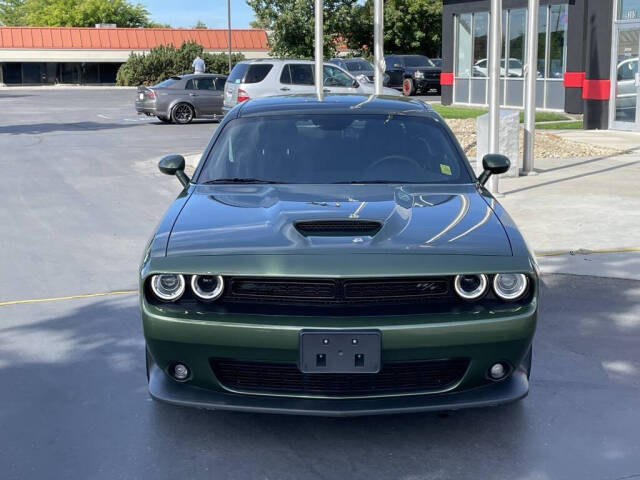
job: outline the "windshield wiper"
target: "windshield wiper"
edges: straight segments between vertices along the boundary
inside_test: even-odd
[[[232,178],[220,178],[213,180],[206,181],[204,184],[210,184],[231,183],[248,183],[271,184],[275,184],[280,182],[259,179],[255,178],[243,178],[236,177]]]

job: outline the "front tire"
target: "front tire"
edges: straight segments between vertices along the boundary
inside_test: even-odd
[[[174,122],[178,124],[186,124],[191,123],[194,117],[194,110],[192,106],[187,103],[179,103],[174,106],[172,110],[171,117]]]
[[[405,78],[403,82],[403,86],[402,91],[404,96],[410,96],[414,95],[416,90],[414,81],[413,80],[409,78]]]

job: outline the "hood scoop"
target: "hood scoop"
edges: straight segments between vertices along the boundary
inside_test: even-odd
[[[303,236],[327,236],[336,237],[359,236],[373,236],[377,234],[382,226],[382,222],[363,220],[348,220],[308,220],[295,222],[295,227]]]

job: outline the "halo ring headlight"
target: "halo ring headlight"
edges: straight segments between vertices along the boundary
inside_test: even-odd
[[[456,275],[454,282],[454,288],[457,294],[462,298],[466,300],[474,300],[480,298],[486,293],[488,284],[487,276],[484,274],[477,274],[475,275]]]
[[[203,300],[215,300],[221,296],[224,289],[224,281],[222,276],[218,275],[193,275],[191,278],[191,289],[197,297]]]
[[[164,301],[172,302],[178,300],[183,294],[185,290],[185,283],[184,276],[180,274],[158,274],[153,276],[152,275],[150,285],[155,296]]]
[[[528,279],[526,275],[522,274],[507,273],[505,274],[496,274],[493,280],[493,289],[495,293],[500,299],[510,301],[516,300],[522,297],[526,292],[528,285]]]

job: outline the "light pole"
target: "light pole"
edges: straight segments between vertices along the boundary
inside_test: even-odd
[[[381,95],[383,86],[383,77],[385,69],[384,54],[384,0],[374,0],[374,69],[374,95]]]
[[[488,153],[499,153],[499,126],[500,104],[500,71],[502,30],[501,26],[502,12],[502,0],[491,0],[490,44],[489,61],[489,131]],[[498,181],[497,176],[493,175],[490,181],[490,190],[494,193],[498,193]]]
[[[524,137],[523,152],[523,168],[521,173],[524,175],[530,175],[535,174],[534,170],[535,121],[536,99],[537,66],[538,48],[538,28],[539,0],[529,0],[528,5],[528,22],[527,35],[528,41],[527,45],[525,73]]]
[[[232,54],[231,31],[231,19],[230,4],[230,0],[227,0],[227,7],[228,13],[227,11],[228,29],[228,61],[229,73],[231,72],[232,66]]]
[[[323,81],[323,62],[324,64],[323,55],[323,0],[315,0],[315,80],[316,92],[318,100],[323,100],[324,93],[323,88],[324,88]]]

